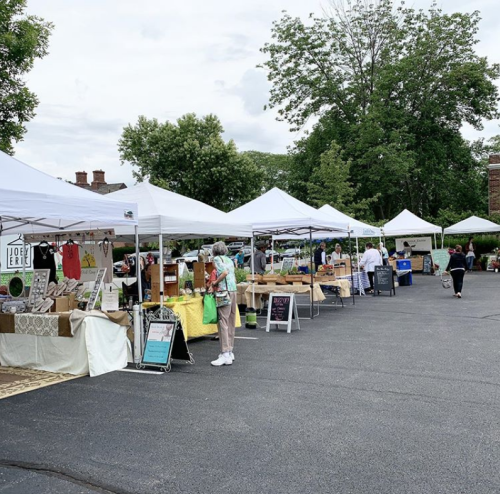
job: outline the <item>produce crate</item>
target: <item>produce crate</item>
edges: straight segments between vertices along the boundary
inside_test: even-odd
[[[278,284],[282,285],[286,285],[287,283],[284,276],[278,275],[273,275],[267,274],[269,275],[263,275],[262,278],[262,283],[270,285]]]
[[[412,271],[423,271],[423,257],[419,256],[418,257],[414,257],[410,258],[411,262],[411,267]]]
[[[246,280],[249,282],[253,282],[261,284],[263,283],[263,276],[258,274],[249,274],[246,276]]]
[[[303,275],[287,275],[285,276],[285,280],[287,283],[291,283],[295,285],[297,284],[301,286],[302,282]]]

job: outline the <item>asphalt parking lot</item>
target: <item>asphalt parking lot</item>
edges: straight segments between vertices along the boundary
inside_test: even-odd
[[[289,335],[285,331],[237,330],[234,365],[215,369],[209,363],[218,353],[218,342],[206,339],[189,343],[197,363],[174,365],[172,373],[164,375],[117,372],[94,378],[86,377],[0,401],[0,494],[113,492],[138,494],[221,493],[460,494],[500,493],[500,296],[500,274],[475,273],[466,276],[462,300],[452,298],[452,290],[443,290],[439,278],[414,276],[414,286],[398,288],[396,297],[357,297],[355,307],[348,302],[344,309],[323,308],[318,318],[301,322],[302,329]]]

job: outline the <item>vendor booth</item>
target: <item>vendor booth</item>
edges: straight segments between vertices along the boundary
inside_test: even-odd
[[[112,200],[129,201],[138,204],[138,224],[136,244],[138,250],[139,242],[158,241],[160,246],[159,263],[152,266],[151,291],[151,301],[143,303],[141,287],[139,290],[139,297],[143,311],[149,311],[161,306],[171,309],[179,318],[186,338],[191,338],[217,333],[217,325],[202,325],[203,310],[202,297],[197,293],[180,294],[179,289],[180,265],[176,263],[165,263],[163,247],[165,240],[200,239],[211,237],[249,237],[253,234],[249,223],[232,221],[228,214],[198,201],[155,186],[146,181],[135,186],[112,193],[106,196]],[[213,267],[211,262],[194,263],[194,274],[195,282],[201,281],[198,287],[205,287],[205,273],[210,273]],[[135,229],[127,226],[118,226],[116,230],[117,239],[130,240],[135,239]],[[136,356],[140,356],[140,348],[143,344],[136,341]],[[140,277],[137,278],[140,286]],[[240,325],[238,314],[238,326]]]
[[[311,257],[310,261],[312,266],[312,239],[314,233],[320,231],[345,235],[349,235],[348,223],[343,221],[336,221],[327,215],[303,203],[277,188],[274,188],[250,202],[228,213],[232,221],[250,224],[253,233],[252,240],[252,252],[253,250],[253,236],[274,236],[285,235],[289,238],[300,239],[303,235],[308,235],[311,248]],[[310,318],[314,316],[313,308],[315,297],[315,284],[314,275],[311,269],[309,286],[307,291],[311,301],[310,308]],[[256,306],[255,294],[258,289],[253,282],[252,287],[252,308]],[[276,285],[271,290],[277,292],[282,289],[282,285]],[[254,273],[253,256],[251,269]]]
[[[488,220],[476,216],[472,216],[455,224],[449,227],[444,229],[444,234],[452,235],[459,234],[490,233],[496,233],[500,232],[500,225],[494,223]]]
[[[129,324],[127,315],[116,312],[108,317],[102,311],[93,311],[99,290],[105,280],[107,268],[96,268],[94,281],[89,298],[85,298],[79,279],[80,252],[85,244],[82,239],[94,243],[93,238],[119,225],[127,225],[133,229],[137,224],[137,206],[127,201],[117,202],[50,176],[0,152],[0,236],[8,234],[20,234],[23,256],[27,249],[33,249],[35,268],[30,275],[30,293],[25,287],[26,276],[11,278],[6,294],[0,295],[0,364],[72,373],[97,375],[126,366],[130,348],[127,332]],[[63,252],[64,279],[58,279],[54,257],[57,250]],[[26,243],[26,237],[45,239],[39,242]],[[109,244],[101,242],[100,250],[109,253]],[[78,302],[88,310],[75,311]],[[59,240],[65,236],[64,246]],[[82,235],[77,239],[77,231]]]
[[[416,216],[416,215],[405,209],[397,216],[382,227],[382,233],[384,237],[411,236],[430,234],[434,235],[435,250],[432,250],[433,255],[437,256],[442,253],[438,250],[436,234],[440,234],[442,243],[442,227],[430,223]],[[398,259],[391,262],[397,273],[400,286],[411,285],[413,281],[412,274],[415,270],[422,271],[425,263],[425,256],[421,257],[411,258],[411,248],[407,250],[406,257],[410,257],[409,259]],[[431,239],[428,239],[429,247],[432,249]]]

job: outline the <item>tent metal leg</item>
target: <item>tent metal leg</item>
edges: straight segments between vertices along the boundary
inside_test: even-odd
[[[313,319],[314,317],[314,284],[313,263],[312,242],[312,228],[309,229],[310,253],[310,260],[311,274],[310,272],[311,278],[311,283],[310,287],[311,293],[310,318]]]

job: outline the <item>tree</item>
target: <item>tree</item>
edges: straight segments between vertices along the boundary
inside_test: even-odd
[[[243,151],[242,155],[249,158],[263,173],[263,177],[262,192],[266,192],[274,187],[277,187],[286,192],[288,191],[290,162],[291,160],[290,156],[285,154],[277,154],[255,151]]]
[[[336,142],[332,142],[328,150],[321,155],[320,164],[314,171],[308,183],[308,189],[310,201],[316,208],[328,204],[338,209],[346,214],[355,215],[364,212],[363,216],[366,217],[366,211],[371,203],[375,201],[378,196],[355,203],[354,200],[356,193],[356,189],[350,181],[350,170],[351,162],[343,159],[344,153]]]
[[[193,198],[217,208],[228,211],[254,198],[260,193],[263,175],[261,170],[247,157],[238,153],[234,141],[225,142],[222,138],[223,128],[217,117],[211,114],[198,120],[195,114],[187,114],[177,120],[176,124],[169,122],[161,123],[156,120],[140,116],[136,124],[125,127],[118,145],[122,164],[127,161],[137,168],[133,175],[140,181],[147,177],[153,183],[177,193]]]
[[[25,15],[27,0],[3,0],[0,9],[0,149],[13,155],[13,143],[21,140],[26,132],[24,124],[33,118],[38,102],[36,95],[27,88],[24,77],[32,68],[35,60],[42,58],[48,53],[48,42],[53,25],[36,16]]]
[[[450,192],[458,181],[464,198],[466,182],[477,190],[482,180],[472,148],[459,133],[462,126],[466,122],[480,130],[484,119],[498,118],[498,90],[494,82],[500,76],[500,67],[475,54],[479,19],[479,12],[445,14],[433,3],[428,11],[405,8],[403,4],[395,9],[392,0],[377,0],[371,3],[360,0],[345,3],[333,1],[330,13],[322,18],[311,17],[307,24],[288,15],[274,23],[271,41],[261,49],[269,57],[264,64],[272,85],[270,106],[278,108],[279,118],[288,122],[293,130],[302,127],[311,116],[320,118],[306,142],[298,142],[289,176],[310,176],[331,141],[335,140],[345,152],[345,157],[352,161],[351,178],[358,191],[355,200],[369,199],[377,192],[382,193],[375,211],[378,219],[389,218],[405,207],[421,215],[435,215],[440,208],[454,206]],[[473,206],[468,203],[459,206],[466,209]]]

